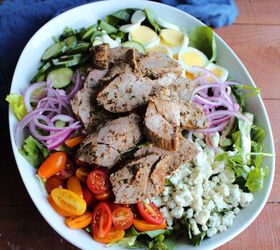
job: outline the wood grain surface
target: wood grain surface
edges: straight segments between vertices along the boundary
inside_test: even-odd
[[[280,63],[280,0],[235,0],[239,10],[239,15],[235,24],[215,30],[229,45],[241,59],[253,78],[257,86],[261,88],[262,96],[271,121],[276,151],[276,155],[280,154]],[[77,249],[58,235],[44,220],[37,210],[30,198],[21,179],[16,166],[9,141],[0,143],[1,157],[2,155],[0,171],[1,180],[0,185],[0,250],[10,249],[15,250],[28,249],[59,249],[64,250],[73,249]],[[269,249],[280,249],[280,183],[279,158],[276,158],[276,167],[274,185],[268,201],[264,209],[254,222],[244,231],[238,236],[226,244],[217,249],[219,250],[236,249],[252,249],[256,250]]]

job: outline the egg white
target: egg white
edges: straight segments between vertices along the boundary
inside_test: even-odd
[[[210,63],[210,64],[206,66],[206,69],[211,71],[212,70],[216,69],[217,68],[221,70],[222,71],[222,75],[219,77],[222,81],[226,81],[227,78],[229,73],[228,70],[223,67],[217,65],[213,63]]]
[[[157,19],[156,17],[156,22],[162,27],[173,30],[180,31],[179,27],[178,26],[171,23],[165,21],[159,17]]]
[[[197,54],[201,57],[203,62],[203,67],[208,61],[208,59],[206,55],[205,55],[200,51],[196,49],[191,47],[183,46],[179,52],[178,56],[178,60],[181,65],[187,72],[192,73],[197,73],[196,70],[193,69],[192,66],[190,66],[183,61],[182,58],[183,54],[186,52],[193,52]]]
[[[158,44],[151,46],[146,47],[146,49],[147,49],[151,48],[155,46],[159,46],[163,48],[167,51],[167,55],[171,58],[173,58],[173,55],[171,50],[167,47],[159,43],[160,44]]]
[[[119,30],[127,33],[130,32],[135,29],[139,27],[140,27],[141,23],[142,22],[138,22],[133,24],[128,24],[120,26]]]
[[[138,23],[142,23],[146,18],[146,16],[144,12],[140,10],[136,10],[138,11],[135,11],[131,18],[131,23],[133,24]]]

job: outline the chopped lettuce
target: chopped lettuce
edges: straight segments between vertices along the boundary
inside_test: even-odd
[[[217,54],[216,43],[215,38],[213,32],[211,28],[206,26],[200,26],[192,29],[189,35],[190,43],[189,41],[189,46],[197,49],[204,53],[208,58],[210,63],[214,61],[215,61]]]
[[[153,12],[150,8],[145,8],[144,11],[149,22],[153,27],[158,34],[161,30],[160,26],[158,24],[155,20],[155,16]]]
[[[248,187],[248,188],[251,192],[260,191],[263,187],[264,178],[268,175],[268,168],[261,168],[257,167],[252,169],[251,170],[246,181],[246,182],[245,186]]]
[[[47,157],[49,154],[49,150],[38,141],[38,140],[31,136],[30,136],[24,140],[24,144],[20,150],[19,148],[19,151],[24,157],[33,167],[38,168]]]
[[[27,113],[27,111],[23,101],[23,96],[15,93],[11,93],[13,94],[9,94],[6,98],[6,101],[8,101],[12,108],[18,120],[21,120]]]

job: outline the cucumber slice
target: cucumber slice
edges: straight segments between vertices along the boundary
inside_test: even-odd
[[[132,40],[130,41],[129,41],[122,43],[122,46],[125,47],[129,47],[133,48],[137,50],[143,54],[146,54],[147,53],[146,50],[142,44],[136,41]]]
[[[102,34],[102,32],[97,30],[93,32],[92,33],[90,37],[90,41],[93,42],[97,36],[100,36],[98,35]]]
[[[94,25],[93,25],[87,28],[85,32],[82,37],[82,40],[84,40],[88,38],[89,38],[93,31],[94,32],[96,30],[97,26],[96,24]]]
[[[70,49],[75,47],[77,45],[77,41],[78,41],[76,37],[77,36],[71,36],[69,37],[68,37],[65,39],[63,41],[66,47],[66,51]]]
[[[47,79],[51,76],[53,76],[52,80],[53,82],[53,87],[56,88],[61,88],[65,87],[71,83],[71,79],[73,75],[73,71],[69,68],[60,68],[50,71],[48,75],[47,74]]]
[[[40,68],[39,69],[36,75],[32,78],[31,82],[33,83],[37,81],[39,81],[40,77],[53,65],[49,62],[48,62],[45,64]]]
[[[58,58],[60,60],[58,61],[63,61],[68,60],[77,59],[82,57],[82,54],[78,53],[80,54],[68,55],[64,55]]]
[[[45,74],[41,74],[43,75],[40,75],[37,79],[38,82],[45,81]]]
[[[92,42],[92,46],[100,45],[103,44],[103,41],[99,39],[97,39]]]
[[[41,59],[43,61],[45,61],[54,57],[58,55],[61,51],[64,46],[64,44],[62,43],[55,43],[48,48],[46,50]]]
[[[84,52],[90,47],[90,43],[82,42],[81,42],[77,44],[75,48],[72,48],[67,51],[67,54],[71,54]]]
[[[71,67],[76,65],[79,64],[80,60],[79,58],[75,58],[73,59],[62,61],[57,61],[53,60],[54,65],[59,66],[67,67]]]

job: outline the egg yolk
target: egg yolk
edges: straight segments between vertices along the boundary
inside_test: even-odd
[[[162,46],[160,46],[156,45],[158,46],[154,46],[152,47],[147,49],[148,53],[149,51],[156,52],[161,52],[168,55],[168,53],[167,49]]]
[[[139,42],[143,44],[150,42],[156,39],[157,38],[157,34],[150,28],[146,26],[141,26],[131,31],[130,35],[131,39]]]
[[[217,67],[211,70],[210,71],[216,75],[216,76],[221,77],[223,73],[223,70]]]
[[[181,32],[169,29],[165,29],[167,30],[163,30],[160,34],[161,43],[165,45],[170,48],[176,47],[183,43],[183,39],[184,41],[184,36]]]
[[[183,52],[182,58],[183,62],[189,66],[195,66],[193,65],[200,66],[204,66],[204,62],[201,56],[195,52],[191,51],[189,51],[184,53]]]

